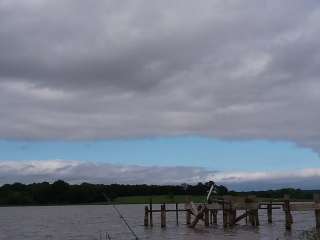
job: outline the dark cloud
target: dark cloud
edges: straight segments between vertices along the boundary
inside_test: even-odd
[[[4,139],[95,139],[154,136],[197,135],[235,139],[279,139],[293,141],[320,151],[320,128],[317,122],[320,117],[319,106],[320,94],[319,71],[320,55],[319,36],[320,4],[316,1],[206,1],[199,2],[169,1],[152,2],[148,1],[67,1],[43,1],[31,0],[26,2],[3,0],[0,5],[0,137]]]

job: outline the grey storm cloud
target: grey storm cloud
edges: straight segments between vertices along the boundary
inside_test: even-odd
[[[320,67],[320,3],[316,1],[285,0],[281,1],[177,1],[87,1],[81,0],[59,1],[30,1],[1,0],[0,8],[0,138],[5,139],[97,139],[192,135],[229,139],[255,139],[286,140],[320,151],[320,130],[319,119],[320,83],[319,79]]]

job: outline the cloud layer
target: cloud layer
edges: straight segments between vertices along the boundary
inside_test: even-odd
[[[136,184],[180,184],[184,183],[193,184],[213,180],[220,184],[223,184],[232,189],[239,190],[255,190],[290,187],[308,189],[318,189],[320,178],[320,168],[308,169],[304,169],[288,172],[261,172],[220,172],[207,170],[203,168],[178,166],[174,167],[141,166],[135,165],[117,165],[102,163],[95,163],[76,161],[50,160],[44,160],[42,161],[6,161],[0,162],[0,184],[17,182],[18,181],[28,183],[46,181],[54,181],[58,179],[62,179],[71,183],[80,183],[84,182],[109,184],[113,183]]]
[[[23,2],[14,0],[1,0],[0,8],[0,139],[86,139],[131,138],[150,136],[197,135],[235,139],[277,139],[293,141],[320,151],[320,131],[319,118],[320,84],[319,80],[320,66],[320,1],[285,0],[281,1],[211,1],[191,2],[166,0],[157,2],[143,1],[100,1],[96,0],[46,1],[31,0]]]

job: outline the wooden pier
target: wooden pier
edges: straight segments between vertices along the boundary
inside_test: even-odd
[[[183,208],[179,208],[179,204],[175,203],[175,209],[168,209],[165,203],[161,204],[160,209],[153,209],[153,205],[150,200],[149,206],[145,206],[144,222],[144,226],[153,226],[153,213],[160,213],[160,224],[162,228],[166,228],[166,216],[170,213],[175,213],[176,220],[176,224],[179,225],[179,212],[185,212],[186,218],[186,224],[191,228],[195,228],[200,221],[207,227],[218,224],[218,212],[222,212],[222,222],[224,228],[232,227],[244,219],[245,223],[256,227],[260,225],[259,215],[259,211],[267,211],[267,223],[272,225],[272,217],[273,209],[282,209],[285,217],[285,228],[289,231],[291,230],[294,220],[292,216],[292,212],[297,211],[314,211],[315,215],[315,226],[317,230],[320,230],[320,194],[314,194],[314,202],[291,202],[289,196],[285,195],[282,200],[274,201],[258,201],[255,196],[240,197],[230,196],[224,196],[220,198],[213,198],[207,203],[194,203],[188,200],[184,205]]]
[[[144,222],[144,226],[153,226],[153,213],[160,213],[160,224],[162,228],[165,228],[166,226],[166,214],[170,212],[174,212],[176,217],[176,223],[178,226],[179,222],[179,212],[186,212],[189,210],[183,209],[179,209],[179,205],[177,202],[175,205],[176,208],[174,209],[167,209],[165,203],[160,205],[160,209],[156,210],[153,210],[152,202],[151,204],[150,202],[149,206],[145,206]]]

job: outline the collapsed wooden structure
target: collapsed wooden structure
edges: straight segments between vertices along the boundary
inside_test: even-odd
[[[314,194],[314,202],[290,202],[289,196],[285,195],[281,201],[258,201],[255,196],[242,197],[226,196],[219,198],[212,198],[206,203],[195,203],[188,201],[184,204],[184,208],[181,210],[176,202],[175,209],[167,209],[165,204],[161,204],[161,208],[156,210],[153,207],[152,202],[150,202],[149,206],[145,206],[144,223],[145,226],[153,226],[153,213],[160,213],[161,226],[162,228],[166,227],[166,214],[170,212],[175,212],[176,218],[176,224],[179,224],[179,212],[186,212],[186,223],[190,228],[194,228],[199,222],[203,222],[207,228],[210,224],[218,224],[218,212],[222,212],[222,216],[223,228],[232,227],[244,219],[246,224],[250,224],[253,226],[260,226],[259,217],[259,210],[267,210],[267,215],[268,223],[272,224],[272,215],[273,209],[282,209],[285,216],[285,226],[287,230],[291,230],[293,222],[292,211],[314,211],[315,215],[316,228],[320,230],[320,194]]]

